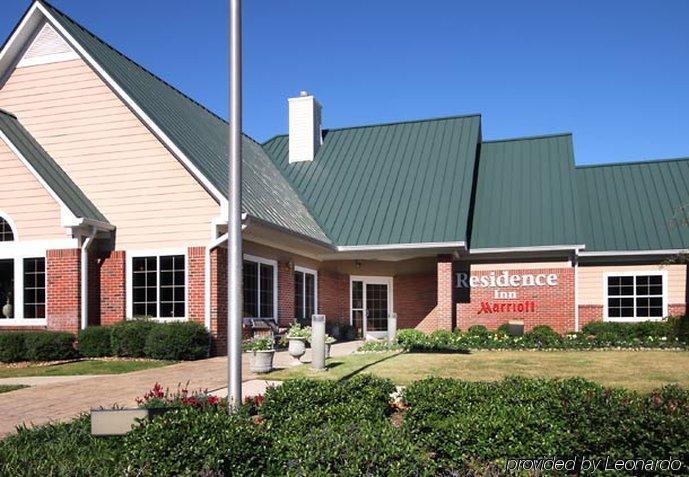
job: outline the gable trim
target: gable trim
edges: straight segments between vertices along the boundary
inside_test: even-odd
[[[67,31],[39,1],[35,5],[56,30],[60,33],[70,46],[76,50],[79,54],[96,72],[116,94],[148,128],[183,165],[191,174],[211,195],[221,205],[221,211],[227,210],[227,199],[211,182],[189,159],[149,116],[139,106],[81,45]]]

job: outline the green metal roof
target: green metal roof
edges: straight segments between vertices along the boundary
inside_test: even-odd
[[[664,250],[685,248],[689,246],[689,158],[669,160],[577,167],[576,174],[583,233],[587,251]]]
[[[29,163],[36,172],[64,203],[67,208],[77,217],[105,223],[109,223],[103,215],[61,168],[19,122],[15,116],[0,109],[0,129],[12,144]]]
[[[482,142],[479,160],[470,248],[495,248],[570,245],[581,243],[577,232],[576,201],[572,139],[570,134]]]
[[[69,33],[158,126],[208,180],[226,197],[228,187],[228,123],[117,51],[67,16],[43,0],[42,3],[55,18]],[[310,215],[296,193],[280,174],[259,145],[244,135],[243,142],[243,209],[250,215],[320,241],[329,242],[328,238]]]
[[[243,210],[253,216],[317,240],[338,245],[366,245],[441,242],[469,242],[471,248],[502,248],[584,244],[587,250],[653,250],[689,247],[689,225],[683,209],[688,206],[689,160],[681,160],[575,168],[570,134],[482,142],[479,115],[337,129],[324,131],[324,143],[313,161],[288,164],[288,137],[279,135],[262,146],[244,136]],[[228,134],[226,122],[109,46],[65,15],[41,0],[51,14],[159,127],[216,189],[226,194],[228,178],[227,166]],[[72,207],[84,200],[100,215],[73,183],[61,193],[74,196]],[[56,164],[60,183],[70,182]]]
[[[478,142],[480,138],[480,115],[466,116],[326,130],[323,143],[313,161],[288,164],[288,136],[277,136],[264,144],[264,148],[284,175],[298,192],[314,217],[336,245],[363,245],[466,241],[474,167]]]

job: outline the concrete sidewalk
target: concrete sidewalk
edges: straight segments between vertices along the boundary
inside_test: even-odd
[[[0,394],[0,436],[13,432],[16,426],[23,424],[35,425],[53,421],[66,421],[93,408],[119,406],[129,407],[134,406],[136,397],[142,396],[157,382],[173,390],[180,385],[185,386],[189,389],[218,390],[218,394],[222,394],[221,389],[227,386],[227,357],[217,357],[199,361],[185,362],[169,366],[116,375],[65,377],[30,387]],[[248,355],[244,353],[242,381],[257,381],[246,386],[245,395],[260,393],[265,389],[264,379],[249,372]],[[361,342],[346,342],[333,345],[331,354],[333,357],[351,354],[360,346]],[[293,359],[284,351],[276,353],[274,363],[277,368],[293,365]],[[11,378],[14,384],[31,384],[35,378]],[[301,360],[306,362],[310,360],[310,349]]]

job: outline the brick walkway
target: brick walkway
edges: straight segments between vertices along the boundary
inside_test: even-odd
[[[227,385],[227,357],[218,357],[200,361],[181,363],[161,368],[151,369],[124,374],[65,380],[0,394],[0,436],[13,432],[16,426],[22,424],[41,424],[55,420],[68,420],[92,408],[135,405],[135,398],[144,394],[156,382],[175,390],[178,384],[188,384],[189,389],[202,389],[217,390]],[[356,350],[361,342],[351,342],[333,345],[332,356],[341,356],[349,354]],[[278,352],[275,357],[275,367],[283,367],[291,365],[292,359],[286,352]],[[248,355],[243,355],[243,381],[251,381],[261,378],[248,372]],[[301,361],[309,361],[309,350]]]

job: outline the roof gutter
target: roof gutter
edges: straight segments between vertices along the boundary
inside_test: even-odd
[[[662,249],[660,250],[647,250],[625,251],[600,251],[580,252],[579,255],[583,257],[628,257],[645,256],[674,255],[686,253],[689,253],[689,249]]]
[[[579,244],[577,245],[559,245],[537,246],[514,247],[494,248],[484,248],[470,249],[470,255],[496,254],[501,253],[512,253],[535,252],[547,252],[570,251],[576,251],[578,254],[580,250],[586,249],[584,244]]]
[[[466,242],[462,241],[455,241],[453,242],[423,242],[409,243],[387,244],[360,245],[352,246],[336,246],[335,248],[337,252],[356,252],[379,251],[397,251],[423,249],[435,249],[458,248],[456,249],[466,250]]]

